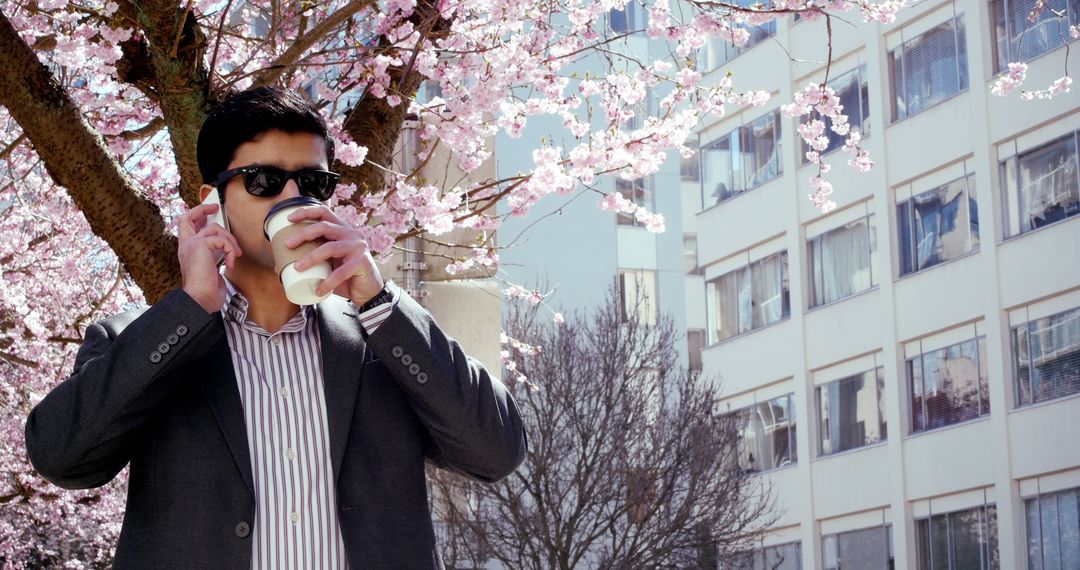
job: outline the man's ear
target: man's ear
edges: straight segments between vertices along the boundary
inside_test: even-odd
[[[199,201],[201,202],[205,200],[210,191],[216,189],[212,186],[207,184],[200,185],[199,196]]]

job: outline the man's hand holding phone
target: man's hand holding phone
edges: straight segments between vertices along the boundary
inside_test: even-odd
[[[226,297],[226,288],[218,267],[223,260],[227,267],[232,268],[236,258],[242,253],[233,235],[225,228],[226,223],[218,197],[218,191],[214,188],[206,197],[201,204],[192,208],[178,220],[178,256],[182,274],[183,289],[209,313],[218,312],[224,304]]]

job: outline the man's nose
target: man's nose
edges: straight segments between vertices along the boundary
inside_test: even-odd
[[[295,179],[288,179],[284,187],[281,194],[282,198],[290,198],[297,197],[301,196],[297,183]]]

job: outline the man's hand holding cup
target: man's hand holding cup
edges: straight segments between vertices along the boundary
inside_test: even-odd
[[[351,300],[355,305],[362,305],[381,291],[384,285],[382,278],[360,231],[341,220],[329,209],[321,205],[314,205],[293,210],[287,216],[287,221],[300,226],[283,241],[284,246],[293,251],[303,250],[293,265],[294,271],[303,272],[328,262],[332,270],[313,290],[313,295],[324,298],[332,292]],[[278,250],[275,246],[275,259]]]

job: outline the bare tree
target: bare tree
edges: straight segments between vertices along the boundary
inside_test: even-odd
[[[512,308],[507,325],[514,362],[509,375],[524,374],[529,380],[515,384],[516,397],[528,428],[529,455],[525,465],[509,478],[488,486],[444,475],[437,480],[435,508],[442,525],[445,558],[450,568],[483,567],[488,559],[514,569],[630,568],[716,568],[718,561],[749,547],[776,518],[770,491],[763,479],[741,473],[737,467],[738,431],[733,417],[719,413],[713,387],[697,374],[688,374],[678,367],[675,344],[680,338],[666,316],[651,326],[642,323],[639,309],[622,306],[614,287],[604,304],[588,316],[576,315],[563,325],[538,323],[536,309]],[[542,347],[530,356],[528,346]]]

